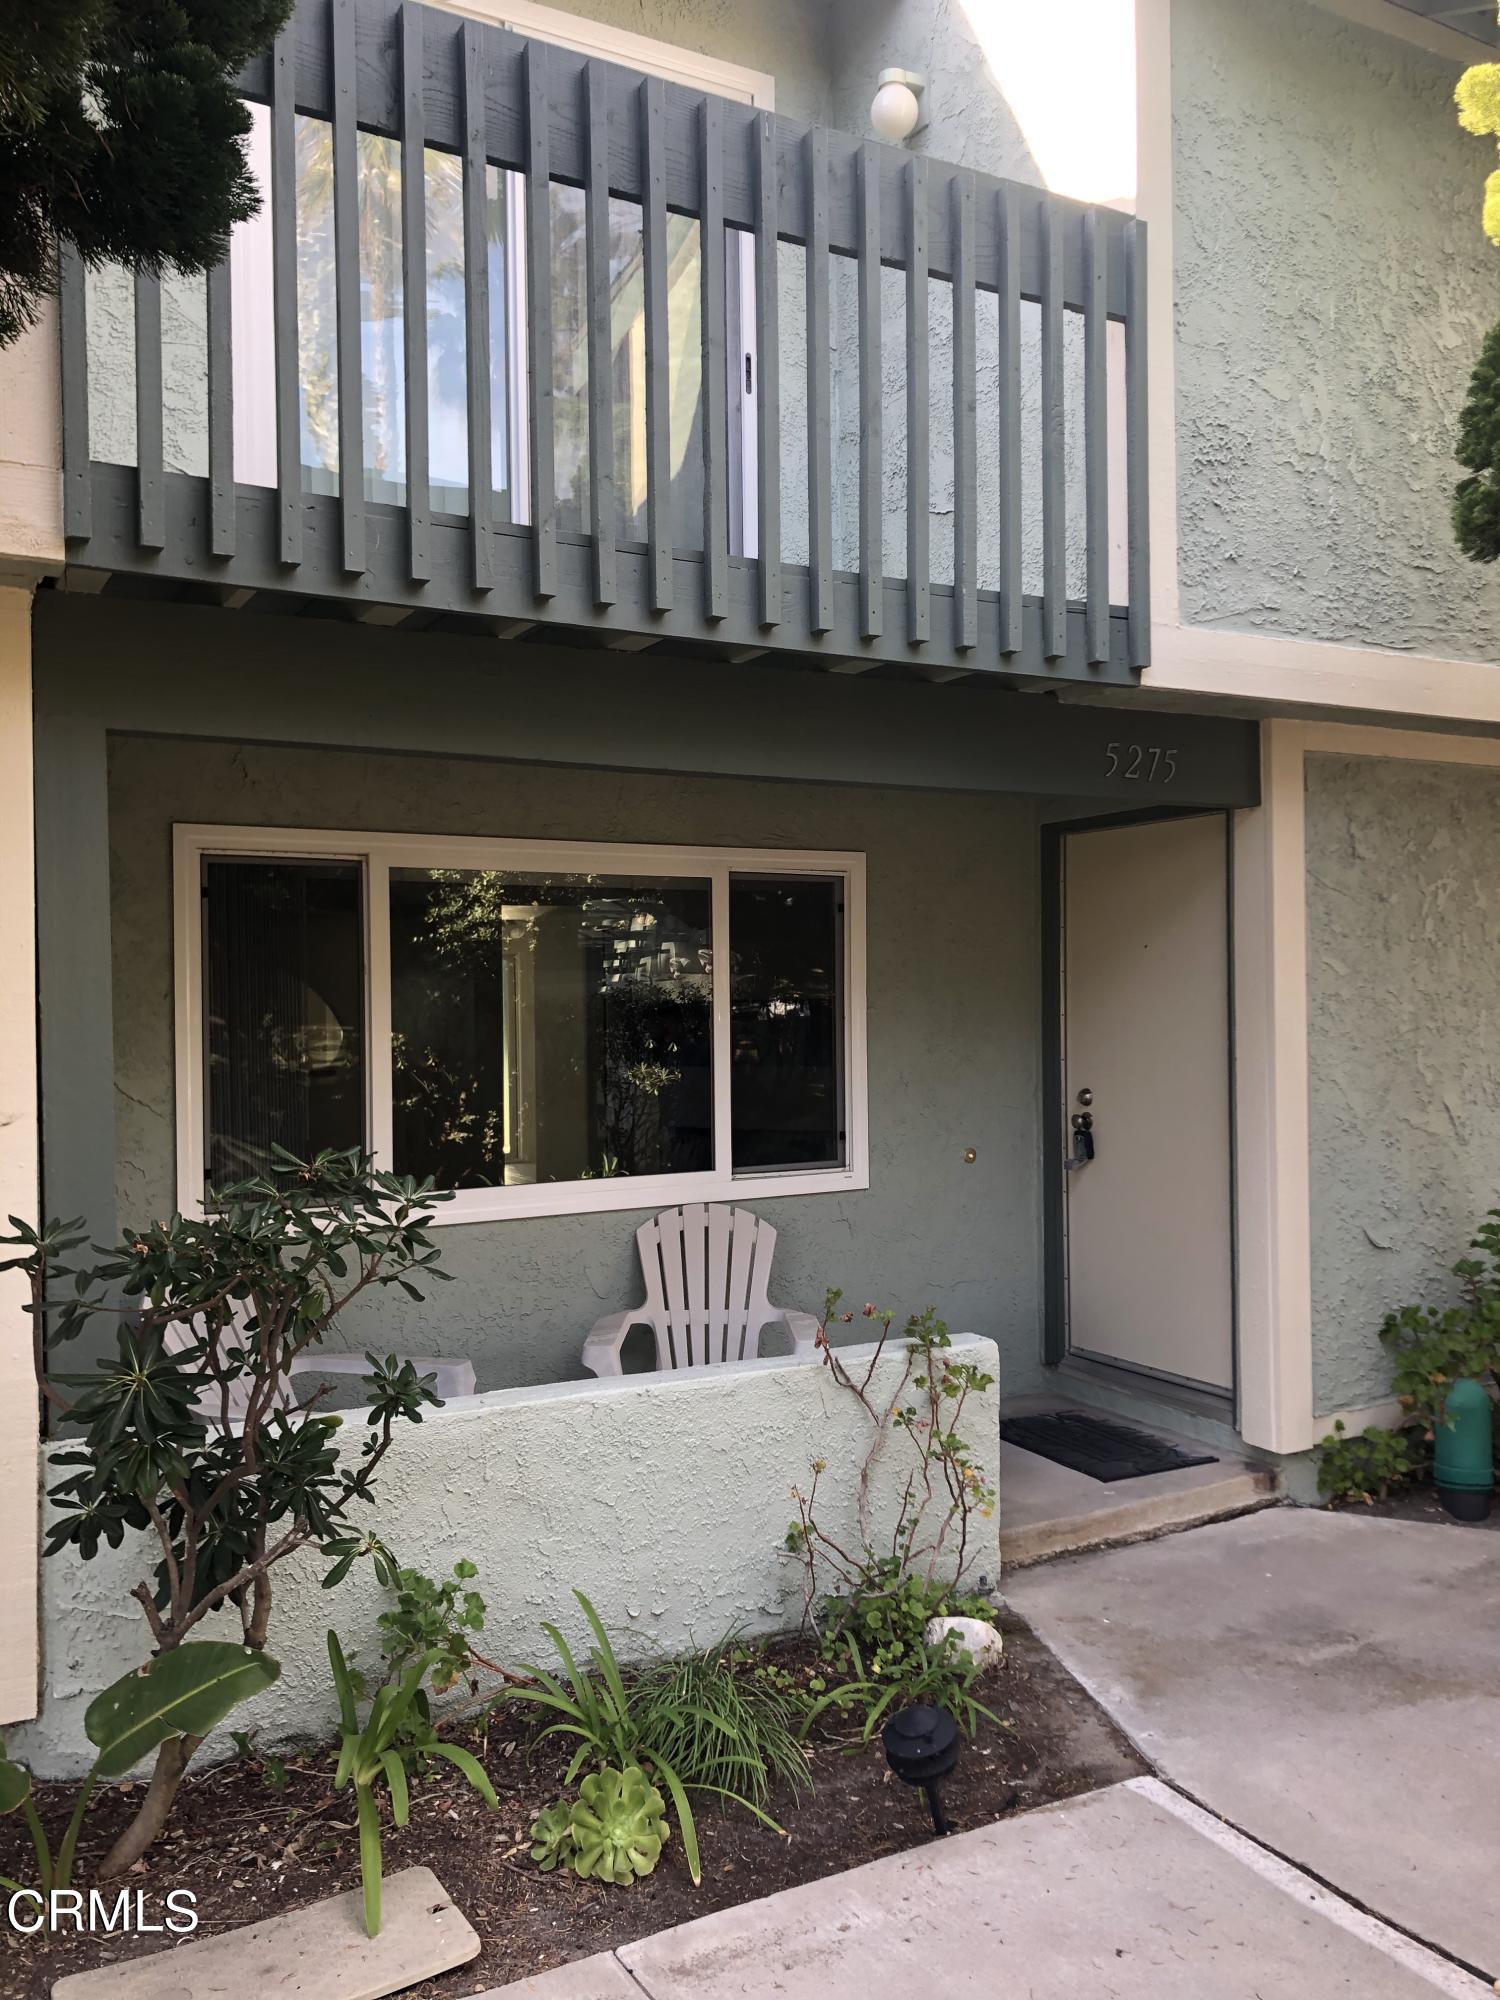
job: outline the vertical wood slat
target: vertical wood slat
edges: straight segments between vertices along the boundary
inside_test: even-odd
[[[704,97],[700,110],[701,181],[700,208],[700,266],[701,280],[704,518],[704,616],[717,622],[729,611],[728,544],[727,315],[726,239],[723,188],[723,118],[721,101],[713,95]]]
[[[293,19],[277,35],[272,56],[271,113],[272,177],[271,194],[275,400],[278,498],[278,556],[281,563],[295,566],[303,557],[303,531],[297,277],[296,122],[296,27]]]
[[[603,62],[591,58],[585,66],[585,112],[587,139],[587,169],[585,229],[589,426],[589,479],[593,598],[598,607],[613,605],[617,595],[617,531],[612,360],[609,171],[608,74]]]
[[[867,141],[858,154],[859,221],[858,258],[859,472],[858,476],[860,627],[863,638],[881,636],[883,600],[882,513],[882,396],[880,214],[880,152]]]
[[[350,575],[364,571],[366,546],[363,448],[363,399],[359,245],[359,210],[356,51],[356,0],[332,0],[332,58],[333,104],[332,135],[336,365],[338,396],[339,480],[342,569]]]
[[[1018,654],[1023,642],[1021,429],[1020,275],[1021,250],[1018,194],[1014,186],[1006,186],[998,196],[996,220],[999,232],[999,311],[998,326],[1000,489],[1000,653]]]
[[[230,264],[227,258],[209,271],[206,278],[208,443],[210,553],[221,558],[234,555],[236,544],[236,512],[232,351],[232,301]]]
[[[668,310],[665,99],[662,79],[648,76],[640,87],[644,181],[643,235],[646,372],[645,414],[647,467],[647,535],[650,563],[650,607],[659,612],[673,608],[673,577],[670,424],[670,360]]]
[[[557,538],[555,473],[551,199],[550,192],[550,121],[546,43],[535,41],[525,44],[524,63],[527,106],[527,344],[529,392],[530,471],[534,595],[540,599],[555,596],[557,588]]]
[[[462,27],[464,142],[462,174],[465,292],[465,343],[471,579],[476,592],[493,588],[494,557],[492,541],[493,479],[491,432],[491,352],[489,311],[486,149],[487,66],[484,53],[486,32],[477,21],[466,19]]]
[[[137,539],[141,548],[159,550],[165,546],[162,367],[162,323],[160,278],[138,269],[134,282],[137,495],[138,499]]]
[[[930,638],[930,443],[928,223],[925,161],[914,155],[907,164],[906,293],[906,475],[908,640],[921,644]]]
[[[817,634],[830,630],[833,622],[832,431],[829,228],[827,134],[814,127],[805,140],[808,209],[806,229],[807,378],[809,552],[811,628]]]
[[[83,262],[72,240],[64,238],[59,245],[60,370],[61,374],[64,534],[67,539],[88,539],[93,531],[89,397],[86,278]]]
[[[1109,581],[1107,290],[1108,278],[1108,235],[1097,210],[1088,210],[1083,219],[1085,296],[1084,377],[1086,571],[1086,659],[1091,666],[1108,662],[1110,650]]]
[[[757,413],[759,623],[764,627],[781,623],[784,610],[781,534],[781,420],[779,382],[779,303],[778,236],[779,202],[776,119],[773,113],[762,111],[755,122],[756,256],[756,365],[758,370]]]
[[[954,248],[952,311],[953,426],[954,646],[971,650],[978,641],[977,556],[977,492],[975,286],[974,269],[974,189],[971,175],[959,171],[951,182],[951,229]]]
[[[431,578],[429,405],[428,384],[425,129],[423,7],[406,0],[401,9],[401,124],[403,329],[408,559],[408,575],[413,582],[426,582]]]
[[[1128,609],[1129,665],[1142,669],[1150,665],[1151,633],[1149,525],[1146,245],[1147,225],[1139,219],[1129,221],[1126,237],[1126,288],[1128,305],[1125,340]]]
[[[1065,512],[1066,498],[1062,266],[1056,216],[1052,202],[1043,196],[1040,205],[1041,297],[1041,462],[1043,567],[1043,656],[1048,661],[1065,657],[1067,624]]]

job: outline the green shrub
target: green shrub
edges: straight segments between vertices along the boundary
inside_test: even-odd
[[[823,1652],[829,1658],[841,1651],[845,1639],[853,1638],[874,1674],[899,1678],[910,1655],[925,1648],[925,1628],[933,1618],[955,1616],[994,1622],[995,1608],[986,1596],[957,1590],[936,1580],[911,1573],[902,1575],[898,1561],[888,1558],[872,1566],[865,1586],[857,1596],[829,1601],[823,1612]]]
[[[1443,1406],[1453,1381],[1463,1378],[1492,1381],[1500,1371],[1500,1211],[1491,1211],[1469,1246],[1482,1254],[1461,1260],[1451,1268],[1461,1287],[1458,1303],[1445,1308],[1409,1305],[1387,1315],[1380,1334],[1392,1358],[1394,1391],[1410,1421],[1430,1438],[1443,1417]]]
[[[1333,1431],[1315,1447],[1319,1493],[1328,1499],[1373,1501],[1386,1498],[1392,1488],[1409,1482],[1425,1468],[1420,1446],[1410,1433],[1371,1426],[1355,1437],[1348,1435],[1341,1420],[1336,1420]]]
[[[951,1637],[929,1648],[924,1629],[933,1616],[994,1617],[989,1599],[962,1587],[979,1524],[992,1516],[996,1497],[962,1431],[967,1401],[988,1391],[994,1379],[973,1364],[952,1357],[950,1330],[931,1307],[908,1318],[903,1329],[905,1367],[891,1397],[871,1394],[876,1369],[890,1336],[894,1315],[868,1304],[861,1315],[880,1327],[873,1350],[858,1378],[827,1338],[830,1323],[853,1321],[853,1313],[837,1311],[842,1294],[833,1289],[826,1297],[818,1348],[835,1384],[858,1401],[871,1425],[870,1441],[856,1479],[858,1536],[830,1535],[820,1517],[820,1489],[828,1461],[815,1458],[809,1488],[792,1490],[798,1513],[786,1532],[785,1547],[801,1566],[805,1623],[818,1637],[822,1656],[843,1679],[814,1703],[807,1724],[822,1713],[861,1711],[866,1740],[890,1708],[928,1701],[949,1709],[970,1734],[987,1711],[972,1695],[979,1668]],[[910,1451],[900,1505],[888,1547],[873,1545],[870,1494],[873,1465],[895,1432]]]
[[[936,1646],[929,1646],[924,1633],[931,1618],[957,1616],[993,1621],[996,1609],[985,1596],[952,1590],[933,1579],[902,1572],[896,1559],[887,1558],[870,1568],[870,1587],[848,1597],[829,1601],[824,1607],[820,1651],[837,1683],[813,1707],[803,1727],[830,1711],[844,1716],[859,1713],[861,1738],[867,1742],[890,1711],[924,1702],[945,1708],[971,1736],[981,1718],[998,1720],[973,1694],[981,1669],[950,1633]]]
[[[72,1548],[85,1561],[122,1544],[127,1529],[144,1531],[154,1568],[132,1588],[157,1656],[169,1655],[217,1610],[237,1614],[246,1647],[266,1645],[279,1565],[314,1547],[333,1563],[325,1581],[338,1582],[367,1543],[354,1529],[356,1509],[373,1498],[380,1468],[399,1425],[419,1423],[438,1397],[409,1361],[369,1354],[366,1425],[359,1453],[337,1449],[342,1419],[287,1397],[291,1363],[316,1351],[354,1299],[388,1286],[419,1302],[418,1282],[446,1277],[428,1233],[434,1203],[450,1198],[424,1183],[379,1172],[359,1151],[325,1152],[306,1162],[279,1150],[267,1174],[209,1194],[202,1217],[173,1216],[126,1229],[115,1249],[80,1267],[71,1260],[87,1244],[76,1223],[50,1222],[38,1230],[14,1217],[0,1269],[19,1269],[29,1281],[37,1386],[55,1412],[79,1428],[54,1462],[65,1474],[48,1492],[53,1504],[45,1555]],[[161,1743],[151,1785],[102,1866],[106,1878],[131,1868],[162,1825],[200,1736],[184,1731]],[[48,1366],[51,1351],[100,1317],[114,1329],[114,1352],[85,1373],[60,1375]]]
[[[483,1597],[468,1585],[478,1572],[475,1564],[460,1558],[449,1577],[438,1583],[415,1568],[400,1568],[395,1574],[396,1605],[378,1616],[387,1667],[396,1672],[420,1655],[432,1656],[431,1684],[435,1692],[443,1693],[469,1674],[474,1661],[472,1636],[483,1631],[486,1609]]]

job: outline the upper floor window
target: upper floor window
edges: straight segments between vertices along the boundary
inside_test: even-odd
[[[489,480],[495,520],[531,521],[525,175],[491,165],[485,169],[485,270],[470,271],[466,259],[461,162],[456,155],[428,146],[420,163],[424,199],[429,495],[434,510],[467,514],[472,480]],[[553,338],[551,358],[557,519],[563,533],[584,534],[589,524],[589,380],[600,366],[610,375],[615,479],[623,541],[645,541],[647,486],[644,246],[641,206],[615,197],[609,202],[610,352],[598,357],[589,350],[584,191],[556,180],[549,188]],[[404,506],[407,497],[402,208],[403,148],[397,139],[360,131],[357,150],[363,489],[367,501]],[[341,478],[334,251],[332,127],[327,120],[298,114],[295,146],[299,432],[304,490],[337,495]],[[268,107],[255,104],[246,156],[264,194],[259,213],[234,230],[231,252],[236,477],[246,484],[276,484],[270,127]],[[669,215],[667,280],[670,519],[674,546],[701,548],[703,520],[701,274],[700,225],[695,217]],[[674,81],[769,107],[772,80],[757,73],[519,0],[473,0],[443,7]],[[726,406],[733,471],[729,490],[731,546],[746,557],[756,553],[754,245],[748,231],[731,230],[726,248]],[[469,463],[465,292],[479,284],[488,292],[490,436],[487,465]]]
[[[325,1147],[369,1147],[380,1165],[457,1192],[439,1219],[458,1220],[866,1185],[861,857],[275,832],[201,827],[177,829],[178,1114],[181,1204],[191,1210],[210,1188],[265,1169],[278,1147],[303,1156]]]

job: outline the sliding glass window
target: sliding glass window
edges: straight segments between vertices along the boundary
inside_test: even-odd
[[[179,827],[179,1178],[185,1199],[268,1166],[278,1153],[367,1146],[378,1165],[455,1193],[441,1220],[732,1198],[757,1185],[777,1193],[864,1184],[862,858],[604,846]]]

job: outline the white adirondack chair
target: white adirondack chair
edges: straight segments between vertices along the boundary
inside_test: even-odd
[[[608,1314],[597,1321],[582,1348],[583,1367],[601,1377],[622,1374],[621,1350],[629,1330],[644,1323],[654,1330],[659,1371],[705,1366],[755,1357],[763,1326],[780,1321],[790,1333],[794,1357],[813,1358],[819,1322],[815,1315],[771,1306],[767,1297],[777,1231],[751,1211],[723,1205],[690,1204],[664,1211],[642,1225],[636,1233],[646,1297],[643,1307]]]
[[[370,1366],[363,1354],[327,1351],[315,1346],[294,1357],[276,1394],[273,1408],[288,1408],[296,1402],[289,1380],[299,1374],[369,1376]],[[426,1356],[400,1357],[411,1360],[419,1375],[436,1375],[435,1390],[443,1402],[475,1394],[476,1380],[472,1362],[463,1359]],[[227,1413],[231,1429],[243,1425],[253,1384],[249,1377],[240,1375],[230,1386]],[[200,1416],[217,1425],[224,1415],[222,1391],[210,1386],[195,1399]],[[177,1323],[164,1330],[163,1343],[168,1352],[181,1352],[195,1343],[187,1326]],[[247,1305],[234,1315],[236,1323],[251,1316]],[[235,1346],[232,1332],[228,1330],[221,1340]]]

